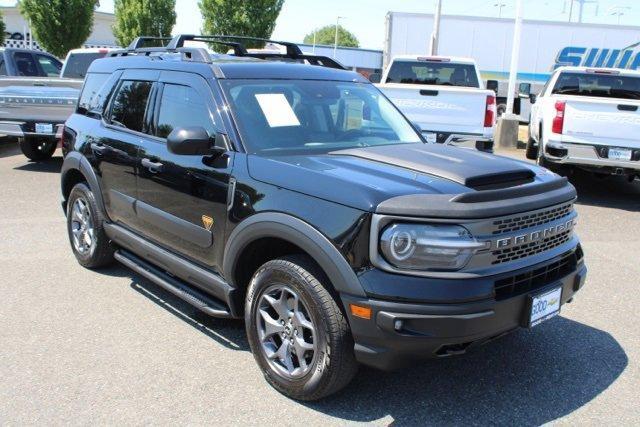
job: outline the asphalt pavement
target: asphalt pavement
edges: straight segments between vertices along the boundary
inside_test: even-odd
[[[364,368],[343,392],[317,403],[298,403],[279,394],[267,385],[252,358],[241,321],[210,319],[143,278],[118,265],[97,272],[81,268],[74,259],[67,239],[59,192],[60,152],[50,162],[31,163],[12,146],[1,146],[0,159],[0,425],[47,424],[94,424],[341,425],[349,423],[371,423],[385,425],[538,425],[550,422],[577,425],[640,425],[640,183],[631,184],[621,179],[598,179],[582,173],[571,178],[578,190],[579,230],[589,269],[587,284],[570,305],[564,305],[561,315],[535,328],[516,332],[462,357],[428,361],[398,372],[386,373]],[[513,151],[506,154],[523,158],[523,151]]]

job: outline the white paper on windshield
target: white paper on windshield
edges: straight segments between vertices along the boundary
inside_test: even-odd
[[[267,120],[270,127],[299,126],[300,123],[284,94],[279,94],[256,94],[255,96]]]

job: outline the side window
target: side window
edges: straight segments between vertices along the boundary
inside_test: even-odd
[[[191,87],[173,84],[165,84],[163,88],[160,105],[155,135],[161,138],[166,138],[174,128],[193,126],[200,126],[206,129],[212,136],[217,129],[209,113],[209,110],[202,96]]]
[[[39,70],[33,57],[30,53],[24,52],[15,52],[13,56],[16,66],[18,76],[39,76],[40,74]]]
[[[8,75],[7,74],[6,64],[4,60],[3,59],[1,62],[0,60],[0,75],[4,76]]]
[[[104,91],[100,90],[109,77],[109,74],[97,74],[93,73],[87,75],[78,103],[78,113],[85,114],[90,111],[102,113],[104,102]]]
[[[142,81],[127,81],[122,81],[115,94],[112,101],[110,119],[111,124],[132,130],[142,132],[145,112],[152,86],[152,82]]]
[[[61,67],[62,69],[62,64],[58,61],[50,57],[43,55],[36,55],[36,58],[41,68],[46,76],[51,77],[56,77],[60,75]]]

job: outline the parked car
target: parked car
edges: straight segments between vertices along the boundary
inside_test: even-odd
[[[606,175],[623,175],[632,180],[640,174],[640,143],[637,135],[640,128],[640,71],[579,67],[561,67],[554,72],[537,98],[525,91],[520,96],[531,97],[533,103],[529,128],[529,138],[527,146],[527,158],[537,159],[538,163],[553,170],[566,172],[575,167]]]
[[[532,164],[426,142],[395,106],[361,75],[350,71],[308,64],[332,64],[331,60],[302,54],[295,44],[286,43],[287,53],[252,54],[241,48],[245,38],[235,39],[242,56],[208,54],[204,49],[184,46],[188,40],[222,42],[221,36],[177,36],[166,48],[128,50],[92,63],[76,111],[66,122],[63,134],[62,196],[71,248],[80,265],[97,269],[115,260],[211,316],[244,318],[250,348],[267,381],[281,392],[296,399],[315,400],[335,392],[351,381],[359,363],[389,370],[422,358],[458,355],[515,329],[532,327],[556,315],[583,285],[586,275],[582,249],[574,232],[576,191],[566,179]]]
[[[78,49],[70,51],[64,65],[50,55],[42,52],[19,49],[5,49],[4,56],[18,62],[16,68],[27,70],[34,68],[43,73],[45,68],[42,64],[48,60],[56,64],[55,73],[53,68],[49,68],[50,74],[34,74],[39,77],[25,77],[33,74],[20,74],[22,77],[0,77],[0,134],[18,139],[22,153],[31,160],[39,161],[48,159],[53,155],[58,144],[56,137],[57,129],[69,116],[74,110],[86,71],[92,61],[107,54],[109,49]],[[20,65],[26,63],[32,64],[30,66]],[[6,65],[11,63],[5,59]]]
[[[61,61],[54,56],[45,52],[34,50],[14,48],[0,48],[0,76],[35,77],[55,77],[59,76],[63,65]]]
[[[394,57],[382,75],[375,74],[371,76],[373,82],[383,82],[377,85],[400,109],[410,120],[419,126],[429,142],[433,142],[474,147],[484,151],[492,151],[496,118],[496,100],[495,91],[484,88],[480,74],[473,59],[438,56],[424,56],[406,55]],[[490,81],[491,89],[497,89],[496,81]]]

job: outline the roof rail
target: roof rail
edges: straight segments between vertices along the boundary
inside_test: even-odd
[[[167,37],[147,36],[141,36],[134,39],[125,50],[131,51],[135,51],[136,49],[143,48],[145,42],[150,41],[166,41],[168,42],[172,40],[172,37]]]
[[[224,40],[255,41],[259,41],[267,43],[279,44],[286,47],[287,55],[292,56],[297,56],[302,55],[302,52],[297,44],[291,42],[279,41],[263,38],[245,36],[223,35],[178,35],[171,41],[167,47],[174,47],[176,48],[184,46],[184,41],[207,41],[225,44]],[[244,48],[246,53],[246,49],[242,43],[236,43]]]

